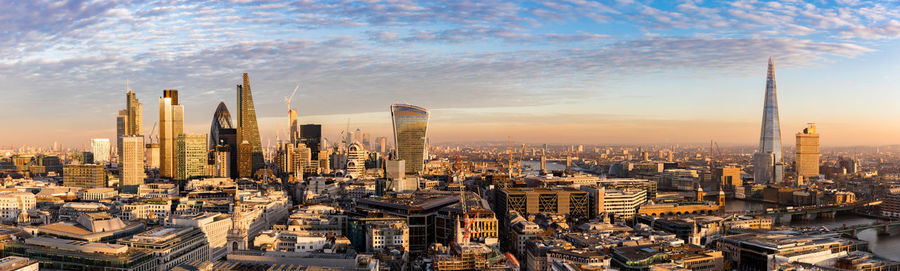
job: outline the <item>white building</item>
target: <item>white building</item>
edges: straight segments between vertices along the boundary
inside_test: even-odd
[[[231,218],[220,213],[204,213],[195,215],[181,216],[174,216],[169,219],[169,224],[179,226],[190,226],[200,228],[206,236],[210,251],[208,260],[214,262],[224,257],[227,251],[227,235],[232,226]]]
[[[93,155],[94,162],[99,164],[103,164],[110,161],[110,140],[107,138],[94,138],[91,142],[91,151]]]
[[[394,221],[378,221],[367,224],[366,235],[366,248],[369,252],[381,250],[387,248],[402,248],[403,251],[409,251],[409,228],[404,222]]]
[[[615,190],[609,189],[611,190],[605,190],[603,197],[603,209],[607,214],[611,214],[627,218],[632,218],[637,213],[638,207],[647,202],[647,194],[646,190],[640,189],[633,189]]]
[[[171,202],[159,200],[161,201],[150,201],[128,204],[122,206],[122,211],[121,218],[124,220],[149,219],[158,220],[165,220],[171,213]]]
[[[113,188],[91,188],[89,189],[85,189],[79,192],[78,198],[84,201],[100,201],[115,198],[119,193]]]
[[[5,191],[0,193],[0,219],[4,222],[27,222],[27,212],[36,208],[36,198],[34,194],[26,192],[13,192]]]

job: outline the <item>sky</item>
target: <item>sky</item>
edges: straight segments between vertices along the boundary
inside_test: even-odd
[[[390,138],[390,104],[402,101],[431,109],[429,136],[433,142],[513,141],[540,144],[656,144],[718,142],[722,144],[757,144],[762,113],[767,57],[774,56],[783,142],[793,146],[793,134],[815,121],[824,146],[900,144],[900,24],[900,1],[813,0],[755,1],[548,0],[536,1],[452,0],[448,1],[380,0],[222,1],[0,1],[0,146],[42,145],[87,146],[90,138],[115,138],[116,112],[125,107],[126,80],[144,105],[144,131],[148,135],[158,118],[158,101],[163,89],[178,89],[185,109],[186,133],[207,133],[217,104],[223,100],[235,115],[236,88],[244,71],[249,74],[264,144],[287,136],[288,122],[284,100],[299,83],[300,89],[290,105],[300,111],[300,123],[323,123],[327,139],[336,140],[347,126]]]

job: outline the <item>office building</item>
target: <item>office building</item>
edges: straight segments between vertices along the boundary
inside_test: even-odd
[[[210,130],[209,149],[215,149],[217,153],[224,152],[228,152],[227,177],[238,177],[237,158],[238,149],[237,134],[237,130],[233,125],[231,116],[224,102],[220,102],[214,114]],[[218,162],[217,166],[222,166]]]
[[[145,166],[149,169],[158,169],[160,166],[160,143],[147,143],[145,146]]]
[[[289,116],[289,131],[290,143],[295,144],[297,144],[300,140],[298,123],[298,119],[297,110],[291,109],[288,110]]]
[[[228,146],[217,145],[211,150],[208,165],[208,171],[207,175],[213,177],[223,177],[228,178],[232,176],[230,170],[233,166],[232,161],[231,163],[232,154],[229,150]]]
[[[175,216],[171,217],[169,223],[176,226],[193,227],[200,228],[206,237],[209,247],[209,261],[216,261],[224,257],[227,250],[226,244],[227,242],[227,235],[232,226],[232,221],[229,216],[218,213],[198,213],[200,214]]]
[[[403,221],[396,221],[386,220],[384,221],[376,221],[367,224],[366,235],[366,252],[371,252],[380,251],[384,249],[390,249],[394,248],[400,251],[409,251],[409,227]]]
[[[357,228],[355,221],[362,221],[375,215],[382,214],[401,218],[409,228],[409,252],[414,253],[424,253],[428,246],[436,242],[436,226],[434,222],[440,209],[460,202],[458,193],[439,191],[430,191],[428,192],[416,192],[406,197],[362,198],[358,199],[356,209],[364,217],[351,219],[350,228]],[[359,229],[360,233],[366,230]],[[364,249],[364,245],[359,248]],[[351,240],[357,239],[351,237]]]
[[[264,160],[254,104],[253,102],[251,90],[249,83],[249,78],[247,73],[243,73],[243,85],[237,85],[238,124],[237,129],[237,140],[238,144],[248,144],[250,148],[238,147],[237,159],[240,160],[238,169],[238,177],[251,177],[260,169],[264,167]],[[243,161],[249,161],[245,164]],[[245,165],[243,168],[240,165]]]
[[[157,271],[157,259],[146,250],[129,249],[127,246],[118,244],[100,243],[44,237],[34,237],[26,239],[22,242],[7,242],[3,244],[4,255],[36,259],[41,259],[40,268],[50,270],[105,270],[128,271]]]
[[[300,143],[304,144],[311,152],[311,157],[319,158],[319,153],[322,148],[322,126],[319,124],[304,124],[299,127],[300,131]]]
[[[627,219],[633,218],[640,206],[647,202],[648,197],[647,196],[646,190],[627,188],[629,189],[617,190],[609,189],[602,192],[602,208],[598,208],[599,214],[605,214],[612,215]]]
[[[161,227],[149,230],[118,242],[119,244],[128,246],[129,249],[146,250],[152,254],[157,260],[158,267],[155,270],[164,271],[170,270],[183,263],[196,260],[203,261],[209,260],[209,245],[206,240],[206,236],[202,230],[196,227]]]
[[[385,137],[379,137],[375,140],[377,140],[378,148],[378,152],[384,156],[388,155],[387,154],[388,147],[387,146],[387,138]]]
[[[346,170],[345,176],[352,178],[360,178],[364,176],[365,172],[365,162],[368,156],[368,153],[362,145],[358,142],[354,142],[348,146]]]
[[[124,146],[123,138],[129,136],[143,136],[143,130],[142,126],[143,120],[143,109],[142,105],[137,98],[135,93],[126,87],[127,91],[126,96],[126,109],[120,110],[117,119],[117,146],[116,151],[119,163],[122,161]]]
[[[161,177],[171,179],[175,178],[176,169],[175,158],[175,141],[177,136],[183,133],[183,106],[178,104],[178,91],[173,89],[164,90],[164,96],[160,98],[159,117],[159,128],[160,160],[159,173]]]
[[[91,142],[91,153],[93,154],[93,158],[94,162],[100,164],[104,164],[110,161],[110,140],[107,138],[94,138]]]
[[[393,160],[406,160],[406,174],[418,175],[424,173],[424,168],[427,128],[429,114],[427,109],[418,106],[403,104],[393,104],[391,108],[395,147],[397,151],[397,158]]]
[[[796,151],[795,170],[798,176],[798,181],[800,178],[807,179],[813,177],[817,177],[819,174],[819,159],[820,155],[819,140],[819,135],[816,131],[816,127],[814,123],[810,123],[807,128],[804,129],[796,134]]]
[[[769,58],[766,86],[766,93],[761,128],[759,147],[753,157],[754,173],[754,182],[763,184],[766,183],[779,184],[783,181],[784,167],[782,152],[781,135],[779,117],[777,98],[777,92],[774,73],[774,58]]]
[[[520,214],[525,215],[541,213],[548,214],[565,215],[578,218],[589,218],[589,196],[587,192],[568,188],[557,188],[507,188],[499,190],[499,194],[496,199],[496,212],[500,214],[506,214],[509,210],[514,210]]]
[[[203,134],[179,134],[176,140],[176,180],[186,180],[192,177],[206,176],[208,160],[207,149],[207,135]]]
[[[36,199],[35,195],[29,192],[20,192],[2,191],[0,194],[0,220],[7,223],[17,223],[28,222],[28,211],[36,209]]]
[[[65,165],[63,171],[63,185],[67,187],[96,188],[107,187],[108,181],[106,171],[103,165],[85,164],[77,165],[79,164],[71,164],[69,165]]]
[[[119,159],[120,183],[121,186],[133,186],[143,184],[145,176],[144,165],[144,140],[143,136],[126,136],[120,138],[122,145],[121,156]]]

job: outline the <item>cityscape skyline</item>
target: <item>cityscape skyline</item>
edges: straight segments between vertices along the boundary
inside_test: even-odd
[[[432,142],[502,140],[509,136],[523,142],[606,144],[719,142],[751,145],[758,111],[763,69],[759,64],[769,55],[779,59],[783,130],[795,131],[814,121],[823,133],[823,146],[895,144],[900,125],[881,120],[900,116],[890,102],[900,97],[892,86],[897,84],[897,3],[863,2],[747,2],[725,3],[566,2],[516,3],[424,2],[384,3],[382,7],[360,3],[356,8],[318,4],[301,6],[275,1],[209,5],[85,3],[43,7],[60,15],[0,22],[10,26],[5,42],[20,52],[0,52],[0,66],[8,77],[0,113],[30,112],[3,122],[21,131],[0,135],[0,142],[15,146],[60,143],[72,146],[93,138],[114,138],[114,132],[103,121],[117,108],[126,79],[140,100],[155,99],[161,89],[179,89],[186,108],[185,130],[192,133],[203,133],[207,117],[221,101],[236,109],[229,83],[237,72],[254,73],[262,142],[272,141],[285,118],[280,101],[298,83],[302,85],[294,102],[302,123],[323,123],[326,137],[334,139],[349,118],[354,127],[389,136],[391,120],[382,107],[399,102],[423,105],[432,111]],[[147,106],[143,129],[153,127],[154,106]],[[10,4],[10,10],[38,8],[41,3]],[[462,20],[451,16],[455,11],[471,15]],[[843,95],[846,89],[855,89],[852,96]],[[37,105],[55,110],[32,110]],[[38,133],[39,127],[53,127]]]

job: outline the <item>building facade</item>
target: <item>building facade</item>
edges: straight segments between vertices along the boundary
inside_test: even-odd
[[[103,165],[93,165],[89,164],[79,165],[71,164],[64,166],[63,175],[63,185],[67,187],[96,188],[107,187],[108,183],[107,178],[107,173]]]
[[[120,185],[125,186],[131,186],[143,184],[145,176],[144,165],[144,140],[143,136],[125,136],[120,138],[122,145],[121,155],[119,159]]]
[[[819,134],[817,134],[815,124],[811,123],[804,129],[796,134],[796,149],[795,170],[797,173],[799,179],[801,178],[806,179],[819,176],[819,160],[820,156],[819,139]]]
[[[206,176],[207,172],[208,157],[207,152],[207,136],[204,134],[181,134],[177,136],[176,145],[176,180],[185,180],[193,177],[202,176]]]
[[[783,181],[784,165],[782,154],[782,150],[780,126],[774,70],[774,58],[769,58],[766,86],[766,90],[763,115],[762,120],[759,147],[753,157],[754,173],[754,181],[757,183],[766,183],[779,184]]]
[[[391,108],[394,137],[397,154],[397,160],[405,160],[406,174],[419,174],[424,172],[424,167],[427,130],[429,115],[428,110],[422,107],[404,104],[393,104]]]

